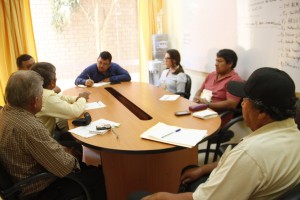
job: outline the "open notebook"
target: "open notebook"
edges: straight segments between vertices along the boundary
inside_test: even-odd
[[[191,148],[198,144],[201,140],[207,136],[207,130],[187,129],[174,126],[167,125],[161,122],[157,123],[157,124],[146,131],[141,135],[141,138],[152,140],[165,143]]]

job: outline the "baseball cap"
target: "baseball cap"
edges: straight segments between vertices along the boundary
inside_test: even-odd
[[[267,67],[263,67],[254,71],[246,82],[239,82],[233,81],[229,82],[227,88],[230,93],[236,96],[243,97],[247,97],[255,103],[262,106],[269,108],[273,110],[293,109],[296,100],[295,87],[294,82],[289,75],[285,72],[276,68]]]

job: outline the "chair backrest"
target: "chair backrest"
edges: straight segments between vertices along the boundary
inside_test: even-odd
[[[296,103],[296,110],[295,121],[297,125],[299,130],[300,130],[300,99],[298,99]]]
[[[0,195],[2,199],[7,200],[17,200],[18,198],[17,194],[9,195],[8,196],[8,191],[7,189],[11,188],[13,186],[13,182],[12,182],[10,174],[5,170],[4,166],[0,163]]]
[[[300,184],[297,185],[297,186],[292,189],[288,191],[280,197],[279,196],[278,200],[299,200],[300,198]]]
[[[185,96],[184,97],[188,99],[190,98],[191,89],[192,83],[191,77],[187,74],[186,73],[187,80],[185,88]]]

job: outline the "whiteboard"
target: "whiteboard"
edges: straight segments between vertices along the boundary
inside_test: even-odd
[[[182,65],[186,68],[198,71],[207,72],[214,71],[215,56],[219,49],[224,47],[233,49],[236,45],[236,15],[235,0],[225,0],[190,0],[182,5],[183,9],[182,14],[183,18],[182,23],[183,30],[182,49]],[[227,8],[224,8],[225,4]]]
[[[261,67],[275,67],[285,71],[290,75],[295,82],[296,86],[296,91],[300,92],[300,0],[228,0],[224,1],[212,0],[208,1],[202,0],[189,0],[189,3],[183,4],[183,21],[182,62],[184,67],[190,69],[202,72],[210,72],[215,70],[214,64],[215,64],[216,53],[221,49],[228,48],[235,50],[239,58],[236,70],[243,79],[247,79],[254,70]]]

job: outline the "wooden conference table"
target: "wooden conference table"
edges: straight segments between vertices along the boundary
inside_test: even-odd
[[[144,139],[140,137],[142,133],[159,122],[180,127],[207,130],[209,135],[213,133],[219,128],[221,121],[219,117],[206,120],[201,120],[190,115],[177,117],[173,114],[176,111],[188,110],[188,106],[195,104],[181,97],[174,101],[160,101],[159,99],[166,94],[171,94],[162,89],[146,83],[130,82],[122,82],[124,83],[113,85],[108,85],[96,88],[83,88],[77,87],[66,90],[63,94],[70,95],[77,95],[81,92],[86,91],[91,91],[89,102],[101,101],[106,107],[88,111],[92,117],[92,122],[100,119],[104,119],[120,123],[119,127],[114,129],[119,136],[118,140],[115,135],[109,132],[104,135],[98,135],[88,138],[84,138],[75,134],[72,135],[85,146],[97,150],[101,157],[101,161],[105,178],[106,187],[108,200],[125,200],[131,192],[142,190],[153,192],[163,191],[174,192],[178,190],[181,169],[187,165],[198,163],[198,150],[197,146],[193,148],[185,148]],[[70,129],[74,127],[69,120]]]

